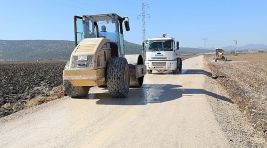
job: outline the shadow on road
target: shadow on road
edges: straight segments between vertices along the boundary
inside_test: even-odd
[[[183,94],[204,94],[206,95],[214,98],[217,99],[231,103],[232,103],[234,102],[230,99],[226,97],[212,92],[202,89],[183,89]]]
[[[209,72],[202,69],[183,69],[181,73],[179,74],[174,74],[172,75],[177,75],[192,74],[200,74],[205,75],[209,77],[212,77],[212,73]],[[153,75],[167,75],[172,74],[172,71],[166,71],[161,73],[159,72],[153,72]]]
[[[159,103],[166,102],[179,99],[183,96],[202,94],[210,96],[216,99],[218,99],[232,103],[233,102],[229,99],[223,96],[207,91],[203,89],[184,89],[180,87],[183,87],[179,85],[165,84],[145,84],[142,88],[130,89],[129,96],[126,98],[113,98],[109,95],[107,91],[103,93],[92,93],[86,98],[82,98],[85,99],[99,99],[95,102],[100,105],[143,105],[155,103]],[[198,96],[196,96],[195,99],[198,99]]]
[[[95,103],[99,104],[110,105],[144,105],[150,103],[159,103],[173,100],[177,99],[181,97],[181,93],[178,92],[180,85],[160,84],[146,84],[141,88],[135,88],[131,89],[127,98],[111,98],[111,96],[107,93],[109,92],[90,94],[87,99],[100,99]]]
[[[200,74],[208,76],[208,77],[212,77],[212,73],[209,72],[202,69],[184,69],[182,73],[183,74]]]

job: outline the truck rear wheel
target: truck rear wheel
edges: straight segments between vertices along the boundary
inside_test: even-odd
[[[180,74],[182,71],[182,60],[183,59],[179,58],[178,59],[179,63],[178,61],[179,65],[178,70]]]
[[[127,97],[129,90],[130,81],[129,68],[128,63],[126,59],[121,57],[117,57],[109,60],[107,67],[107,88],[112,97]]]
[[[182,72],[182,59],[181,58],[177,58],[177,69],[172,71],[173,74],[178,74]]]
[[[90,87],[84,86],[73,86],[69,81],[65,80],[64,81],[63,83],[64,87],[64,91],[65,95],[69,96],[73,98],[84,97],[88,95],[88,90],[89,92]]]

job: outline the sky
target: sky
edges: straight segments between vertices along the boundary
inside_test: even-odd
[[[148,3],[147,12],[150,16],[146,20],[147,37],[159,37],[166,33],[180,41],[180,46],[187,47],[204,47],[208,48],[228,46],[234,44],[234,40],[238,40],[238,46],[249,44],[267,44],[267,0],[163,0],[86,0],[1,0],[0,5],[0,39],[5,40],[34,40],[38,39],[53,40],[74,40],[73,27],[73,15],[84,15],[108,13],[116,13],[122,16],[129,16],[131,31],[125,33],[125,39],[128,41],[141,44],[142,40],[142,25],[140,16],[142,2]],[[207,41],[205,46],[204,39]]]

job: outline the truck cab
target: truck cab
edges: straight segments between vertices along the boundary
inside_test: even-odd
[[[179,46],[179,42],[175,42],[175,39],[171,37],[163,37],[161,38],[150,38],[143,42],[143,49],[145,53],[146,57],[145,64],[146,64],[147,72],[151,74],[153,70],[159,71],[157,72],[172,71],[173,73],[177,73],[181,72],[182,68],[182,60],[180,54]]]

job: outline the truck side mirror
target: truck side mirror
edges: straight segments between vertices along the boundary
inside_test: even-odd
[[[179,50],[179,42],[177,42],[176,45],[176,49]]]
[[[124,23],[126,31],[130,31],[130,28],[128,16],[127,19],[126,17]]]

